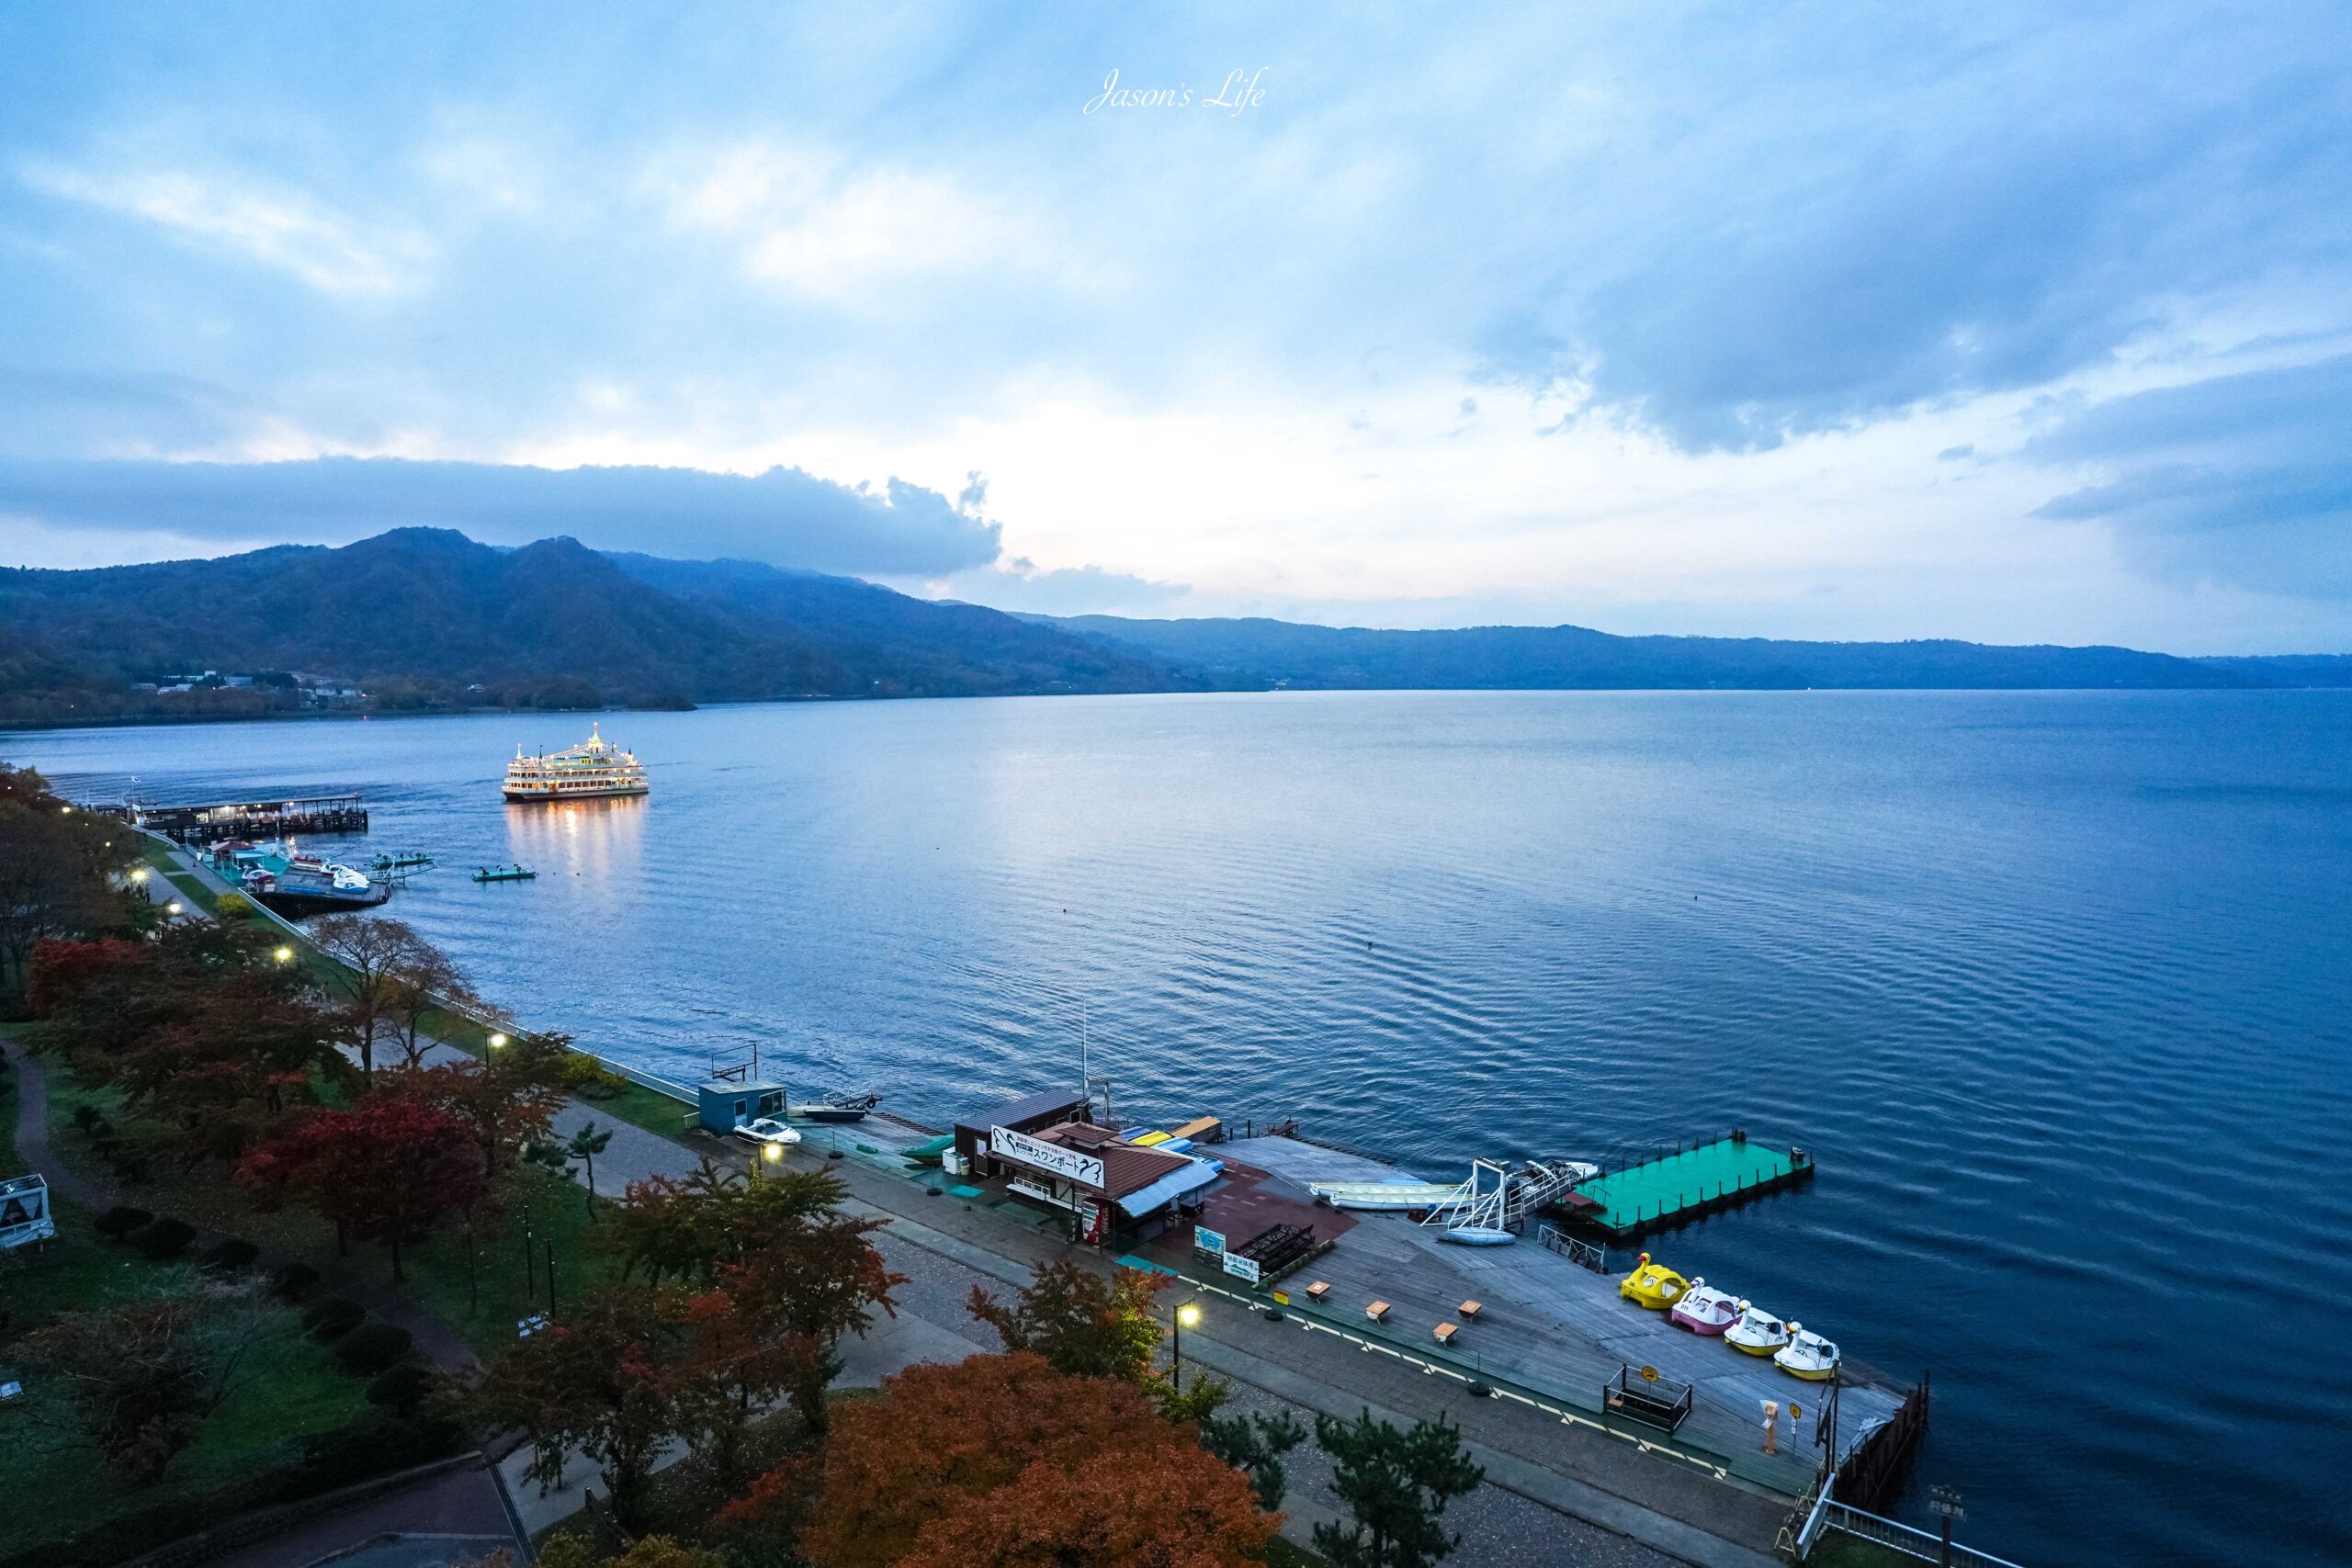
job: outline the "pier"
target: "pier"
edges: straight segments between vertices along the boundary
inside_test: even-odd
[[[1621,1242],[1808,1179],[1814,1173],[1813,1160],[1801,1147],[1779,1151],[1750,1141],[1744,1132],[1736,1130],[1730,1135],[1623,1166],[1585,1182],[1554,1205],[1555,1212],[1576,1226],[1590,1228]]]
[[[357,793],[318,797],[168,806],[131,804],[100,808],[141,827],[162,834],[185,846],[201,846],[233,839],[266,840],[296,835],[357,834],[368,831],[369,816]]]

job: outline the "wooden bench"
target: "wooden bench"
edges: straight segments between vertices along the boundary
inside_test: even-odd
[[[1476,1320],[1483,1311],[1482,1303],[1476,1300],[1465,1300],[1459,1306],[1459,1314],[1464,1320]]]
[[[1327,1281],[1315,1280],[1306,1287],[1306,1293],[1310,1300],[1319,1303],[1329,1293],[1331,1287]]]
[[[1452,1322],[1444,1322],[1436,1325],[1433,1330],[1433,1338],[1441,1345],[1448,1345],[1459,1332],[1459,1325]]]
[[[1382,1322],[1392,1308],[1386,1301],[1374,1300],[1366,1306],[1365,1311],[1366,1317],[1374,1322]]]

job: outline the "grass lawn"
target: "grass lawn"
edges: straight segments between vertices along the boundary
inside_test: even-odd
[[[517,1320],[547,1307],[548,1249],[554,1248],[556,1303],[571,1303],[607,1273],[607,1265],[590,1247],[594,1233],[584,1188],[548,1173],[528,1168],[514,1174],[503,1212],[480,1217],[474,1238],[473,1281],[470,1289],[464,1225],[448,1221],[425,1240],[403,1248],[404,1294],[456,1329],[479,1354],[489,1355],[513,1340]],[[155,1179],[144,1186],[125,1189],[125,1201],[310,1259],[322,1269],[337,1264],[367,1278],[390,1283],[390,1252],[373,1244],[358,1244],[338,1260],[332,1226],[299,1206],[269,1213],[255,1212],[221,1166],[209,1161],[184,1168],[174,1154],[153,1156]],[[112,1122],[127,1144],[162,1140],[163,1130],[123,1114],[116,1090],[76,1086],[60,1065],[52,1064],[49,1078],[51,1147],[75,1168],[96,1177],[106,1174],[73,1119],[76,1106],[89,1104]],[[531,1279],[525,1286],[525,1232],[530,1232]]]
[[[1902,1568],[1918,1563],[1921,1560],[1870,1540],[1834,1529],[1822,1533],[1806,1562],[1820,1568]]]
[[[1270,1541],[1262,1558],[1272,1568],[1328,1568],[1328,1561],[1313,1551],[1279,1536]]]
[[[193,1511],[228,1485],[292,1461],[300,1437],[339,1426],[365,1409],[364,1382],[335,1371],[326,1348],[306,1338],[292,1311],[271,1308],[260,1340],[246,1352],[240,1383],[156,1486],[130,1490],[64,1431],[27,1408],[0,1420],[0,1471],[14,1499],[39,1499],[39,1508],[11,1509],[6,1555],[23,1562],[41,1562],[45,1548],[62,1548],[118,1518],[152,1508],[185,1506]],[[13,1376],[22,1370],[13,1351],[17,1338],[57,1313],[96,1308],[152,1294],[179,1272],[173,1266],[148,1261],[123,1244],[106,1242],[89,1227],[92,1216],[72,1203],[52,1201],[59,1238],[40,1250],[0,1258],[0,1371]],[[13,1165],[19,1100],[12,1089],[0,1104]]]

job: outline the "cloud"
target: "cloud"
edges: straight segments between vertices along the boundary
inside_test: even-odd
[[[38,160],[21,165],[19,175],[28,186],[51,196],[156,224],[187,243],[281,270],[322,292],[340,295],[386,294],[402,290],[418,281],[426,254],[424,243],[409,234],[365,232],[359,225],[297,189],[236,175],[201,175],[180,169],[97,170]]]
[[[968,271],[1018,258],[1017,227],[1000,211],[939,175],[894,167],[850,171],[825,155],[775,144],[748,142],[712,153],[667,159],[655,182],[664,189],[673,222],[732,236],[742,245],[742,265],[752,276],[785,290],[829,304],[846,304],[881,286],[929,274]]]
[[[2030,443],[2020,455],[2032,461],[2084,468],[2100,477],[2042,505],[2036,514],[2053,521],[2104,521],[2139,558],[2165,572],[2277,592],[2352,597],[2352,355],[2305,365],[2249,372],[2132,394],[2092,407]]]
[[[753,477],[676,468],[595,467],[563,468],[388,458],[323,457],[278,463],[0,461],[0,509],[45,525],[164,533],[197,538],[338,543],[393,526],[425,525],[456,527],[490,543],[516,544],[564,533],[594,547],[684,558],[734,557],[782,566],[854,574],[939,576],[992,562],[998,555],[999,525],[962,512],[938,492],[893,479],[881,491],[834,484],[796,468],[774,468]]]
[[[1156,581],[1092,566],[1042,570],[1026,558],[1013,558],[999,567],[956,574],[944,581],[923,585],[936,597],[957,599],[1007,611],[1067,615],[1091,614],[1163,615],[1191,592],[1186,584]]]

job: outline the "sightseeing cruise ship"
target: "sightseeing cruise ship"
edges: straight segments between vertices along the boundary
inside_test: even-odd
[[[526,755],[518,745],[516,756],[506,767],[503,794],[508,802],[548,801],[648,795],[650,788],[644,768],[635,755],[602,739],[598,726],[592,726],[592,736],[582,744],[557,752]]]

